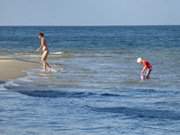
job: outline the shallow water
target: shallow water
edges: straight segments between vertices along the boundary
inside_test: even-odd
[[[32,69],[28,71],[26,76],[12,81],[0,82],[0,131],[2,135],[14,135],[29,134],[36,135],[63,134],[67,135],[76,134],[87,134],[110,135],[108,134],[140,135],[144,134],[149,135],[175,135],[180,134],[180,73],[179,68],[180,64],[179,60],[180,44],[180,26],[149,26],[145,27],[0,27],[0,52],[4,55],[10,55],[17,59],[32,62],[39,62],[39,54],[34,52],[38,45],[37,33],[43,30],[46,34],[50,51],[49,62],[57,72],[43,73],[40,67],[36,69]],[[153,65],[151,80],[145,81],[140,81],[139,73],[142,67],[136,64],[136,58],[142,56],[150,60]]]

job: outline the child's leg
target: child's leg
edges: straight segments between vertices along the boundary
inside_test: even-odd
[[[146,76],[145,78],[145,72],[141,72],[140,76],[141,80],[145,80]]]
[[[146,73],[146,79],[150,79],[150,76],[152,69],[148,69]]]

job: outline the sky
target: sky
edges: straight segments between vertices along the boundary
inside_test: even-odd
[[[67,26],[71,25],[75,26],[88,25],[180,25],[180,0],[0,0],[0,25],[50,25]]]

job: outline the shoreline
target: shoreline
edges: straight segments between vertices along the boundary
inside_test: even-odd
[[[12,57],[8,57],[0,56],[0,81],[4,81],[13,80],[19,77],[22,77],[26,75],[26,74],[25,70],[26,71],[33,68],[37,67],[40,64],[35,63],[27,62],[11,58]]]

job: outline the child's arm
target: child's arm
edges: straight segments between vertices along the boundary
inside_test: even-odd
[[[141,75],[142,74],[145,72],[146,68],[146,67],[145,65],[141,71]]]

